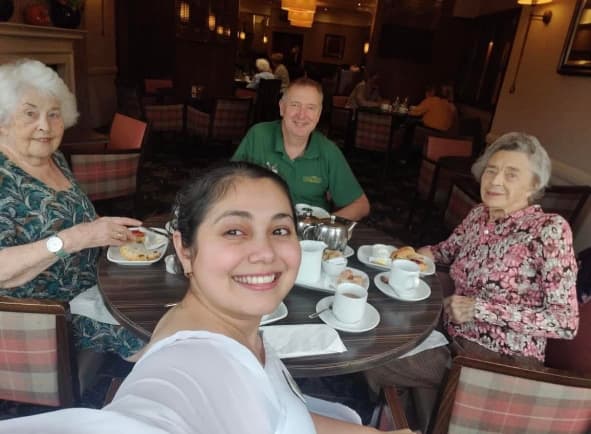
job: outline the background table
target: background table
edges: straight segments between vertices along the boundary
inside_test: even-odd
[[[365,266],[354,256],[349,258],[349,266],[363,270],[369,275],[370,283],[368,302],[379,311],[381,318],[379,325],[371,331],[356,334],[343,332],[339,333],[348,351],[338,354],[285,359],[284,362],[294,376],[318,376],[335,375],[356,372],[381,365],[389,359],[403,354],[414,347],[428,335],[438,322],[441,309],[442,291],[439,278],[435,275],[424,278],[431,287],[432,294],[428,299],[418,302],[401,302],[384,295],[374,286],[373,277],[380,272]],[[116,319],[144,339],[148,339],[157,322],[166,311],[165,304],[178,301],[182,298],[187,286],[187,279],[182,275],[173,275],[166,272],[163,260],[149,266],[122,266],[109,262],[104,253],[100,259],[98,275],[99,286],[107,306]],[[308,315],[315,311],[316,302],[331,294],[302,288],[295,286],[285,301],[289,312],[288,317],[274,324],[322,323],[321,319],[309,319]],[[359,224],[355,229],[350,244],[356,250],[360,245],[377,243],[400,244],[382,232]],[[155,221],[147,221],[146,226],[156,226]],[[160,217],[158,222],[161,227],[164,220]]]

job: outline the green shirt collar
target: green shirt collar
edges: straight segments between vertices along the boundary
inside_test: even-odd
[[[312,136],[319,133],[315,130],[310,134],[307,147],[303,155],[297,158],[316,159],[320,157],[319,144],[317,140],[312,140]],[[277,127],[274,132],[274,151],[281,154],[286,158],[289,158],[285,151],[284,140],[283,138],[281,120],[277,122]]]

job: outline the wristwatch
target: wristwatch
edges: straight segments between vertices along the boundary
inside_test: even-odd
[[[62,239],[59,236],[55,235],[48,238],[46,242],[46,246],[47,250],[62,259],[66,258],[70,255],[63,249],[64,244]]]

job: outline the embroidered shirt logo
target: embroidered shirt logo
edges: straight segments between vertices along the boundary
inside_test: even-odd
[[[319,184],[322,182],[322,178],[317,176],[312,175],[310,176],[305,176],[302,178],[303,182],[308,183],[315,184]]]

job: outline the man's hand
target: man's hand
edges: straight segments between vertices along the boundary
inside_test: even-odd
[[[444,312],[448,315],[451,321],[460,324],[473,320],[475,313],[474,309],[475,305],[475,301],[473,298],[459,295],[454,295],[444,298],[443,303]]]

